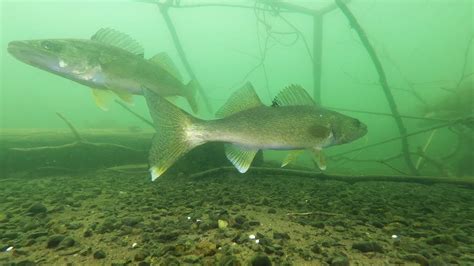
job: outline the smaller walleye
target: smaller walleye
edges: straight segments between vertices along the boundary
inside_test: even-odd
[[[183,111],[149,90],[145,90],[144,94],[157,132],[153,138],[149,156],[150,169],[152,181],[159,177],[181,157],[195,147],[208,142],[224,142],[226,156],[241,173],[245,173],[249,168],[256,154],[260,149],[283,150],[293,150],[283,162],[282,167],[294,160],[303,150],[309,150],[319,157],[318,163],[322,171],[326,168],[321,150],[326,147],[347,143],[355,140],[367,134],[367,126],[358,120],[339,113],[318,107],[309,95],[302,87],[294,85],[288,87],[281,91],[274,100],[272,107],[263,105],[251,84],[247,83],[233,94],[226,103],[216,114],[220,119],[205,121],[194,117]]]
[[[110,91],[116,94],[124,101],[131,103],[133,94],[142,94],[144,87],[163,97],[180,96],[185,97],[193,111],[197,113],[197,104],[195,100],[196,83],[192,81],[186,85],[182,83],[182,79],[173,62],[166,53],[160,53],[148,60],[144,58],[143,48],[133,39],[127,35],[112,29],[101,29],[89,39],[55,39],[16,41],[9,42],[8,52],[22,62],[74,81],[92,88],[96,104],[103,110],[107,110],[107,103],[111,96]]]

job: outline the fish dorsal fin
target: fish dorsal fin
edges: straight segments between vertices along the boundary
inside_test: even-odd
[[[225,144],[225,152],[226,156],[229,160],[237,169],[240,173],[246,173],[249,168],[255,156],[258,151],[258,149],[256,149],[246,148],[231,144]]]
[[[149,59],[149,61],[160,66],[160,67],[164,69],[170,74],[176,78],[177,80],[182,81],[182,77],[173,61],[169,55],[165,52],[161,52]]]
[[[250,82],[248,82],[232,94],[225,104],[217,111],[216,116],[220,118],[226,117],[236,113],[242,111],[261,106],[263,105],[255,91],[255,90]]]
[[[118,47],[122,49],[126,50],[132,53],[144,57],[144,50],[142,46],[135,40],[126,34],[116,30],[109,28],[100,28],[91,38],[91,40]]]
[[[274,99],[272,106],[299,106],[304,105],[315,106],[316,104],[309,94],[308,94],[304,88],[299,85],[293,84],[283,89]]]

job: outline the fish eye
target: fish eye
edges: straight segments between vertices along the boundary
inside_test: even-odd
[[[358,119],[355,119],[353,122],[354,126],[359,127],[360,127],[361,123]]]
[[[62,45],[49,41],[43,41],[41,44],[42,47],[47,50],[51,51],[55,51],[57,52],[61,50],[62,49]]]

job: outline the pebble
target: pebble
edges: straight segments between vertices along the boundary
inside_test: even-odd
[[[271,261],[268,256],[267,256],[264,254],[258,254],[252,258],[250,264],[253,266],[270,266],[272,265]]]
[[[27,213],[31,215],[37,215],[35,214],[45,213],[47,212],[47,208],[41,203],[37,202],[38,203],[34,203],[28,208]]]
[[[104,251],[100,250],[96,251],[93,255],[93,257],[96,259],[102,259],[106,258],[106,253]]]
[[[63,235],[52,235],[48,240],[47,244],[47,248],[56,248],[66,237]]]
[[[373,241],[364,241],[366,242],[362,242],[354,243],[352,246],[353,249],[356,249],[362,252],[376,252],[383,253],[384,251],[382,245],[377,242]]]

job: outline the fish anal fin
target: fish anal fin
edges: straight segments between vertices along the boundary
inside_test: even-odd
[[[217,111],[216,116],[220,118],[226,117],[236,113],[242,111],[250,109],[257,107],[263,106],[263,104],[255,91],[255,90],[251,83],[248,82],[232,94],[224,105]]]
[[[182,81],[182,77],[178,69],[169,55],[165,52],[160,52],[148,60],[151,62],[159,66],[165,70],[179,81]]]
[[[293,150],[295,151],[290,151],[287,155],[282,162],[281,167],[284,167],[293,162],[305,151],[303,150]]]
[[[108,106],[113,96],[109,90],[96,89],[92,89],[92,93],[96,104],[99,108],[105,111],[109,111]]]
[[[315,106],[317,105],[305,89],[299,85],[292,84],[284,89],[276,96],[272,102],[274,107],[283,106],[300,106],[302,105]]]
[[[225,147],[225,152],[226,156],[229,160],[237,169],[240,173],[246,173],[249,168],[255,156],[258,151],[258,149],[253,149],[239,146],[231,144],[226,144]]]
[[[99,42],[117,47],[128,51],[139,56],[144,57],[144,50],[142,46],[135,40],[128,35],[119,31],[109,28],[100,28],[91,38],[91,40]]]

